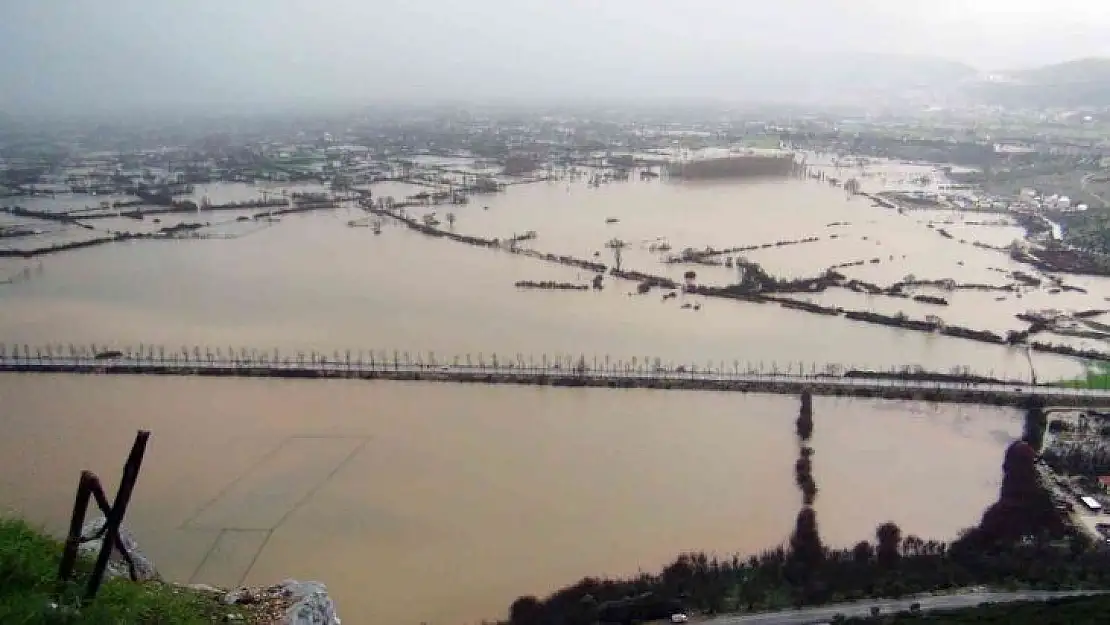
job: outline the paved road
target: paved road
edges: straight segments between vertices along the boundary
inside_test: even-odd
[[[74,372],[103,373],[172,373],[186,375],[205,370],[227,376],[279,375],[283,372],[306,372],[339,377],[373,373],[386,377],[402,374],[420,374],[423,379],[449,381],[491,375],[511,381],[525,382],[542,376],[548,379],[586,379],[604,381],[652,379],[711,384],[731,383],[767,387],[777,385],[791,388],[791,392],[807,387],[820,386],[847,389],[901,389],[906,390],[968,392],[1020,398],[1029,395],[1037,395],[1049,401],[1060,400],[1067,404],[1081,397],[1087,404],[1104,403],[1110,406],[1110,389],[1075,389],[1029,384],[990,384],[848,377],[818,374],[814,375],[666,370],[598,369],[579,372],[569,367],[546,369],[503,365],[497,368],[458,364],[444,365],[394,364],[388,361],[362,362],[254,362],[224,360],[183,362],[167,359],[162,361],[119,359],[97,360],[63,357],[20,359],[14,361],[10,356],[6,359],[0,358],[0,371],[56,371],[60,368]]]
[[[881,600],[839,604],[803,609],[744,615],[730,615],[718,617],[701,622],[710,625],[807,625],[831,621],[838,613],[848,617],[870,617],[872,607],[879,607],[882,615],[909,610],[912,603],[919,603],[923,611],[955,609],[974,607],[984,602],[1005,603],[1024,601],[1043,601],[1058,598],[1102,594],[1108,591],[1065,591],[1059,592],[1037,591],[1020,592],[980,592],[912,598],[897,600]]]

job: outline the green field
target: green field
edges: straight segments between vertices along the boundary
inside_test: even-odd
[[[1089,389],[1110,390],[1110,363],[1100,362],[1088,363],[1086,377],[1058,382],[1057,385],[1069,388],[1084,389]]]

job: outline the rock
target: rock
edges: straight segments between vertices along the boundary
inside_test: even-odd
[[[227,592],[222,601],[228,605],[243,605],[256,603],[257,599],[254,592],[251,588],[243,587]]]
[[[336,614],[334,602],[328,595],[326,586],[319,582],[299,582],[295,580],[285,580],[281,585],[285,596],[295,602],[287,611],[285,617],[282,621],[283,625],[341,625],[341,621]]]
[[[139,581],[161,580],[161,576],[157,571],[153,563],[140,549],[137,542],[131,532],[125,527],[121,526],[119,530],[120,541],[134,564],[136,573]],[[130,579],[130,571],[127,563],[120,555],[118,549],[113,549],[105,574],[106,579],[122,578]],[[86,522],[81,531],[82,540],[95,536],[103,529],[106,519],[103,515],[90,521]],[[94,559],[98,556],[103,540],[103,536],[80,544],[79,553],[84,556]]]
[[[342,625],[336,613],[334,603],[329,597],[325,586],[318,582],[301,582],[294,580],[286,580],[280,584],[263,587],[240,587],[225,593],[223,599],[224,604],[241,606],[255,618],[261,618],[261,622],[285,625]]]

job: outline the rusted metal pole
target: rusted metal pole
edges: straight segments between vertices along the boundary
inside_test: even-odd
[[[132,448],[123,470],[123,475],[113,503],[106,515],[104,538],[86,592],[86,600],[92,600],[98,591],[104,576],[112,550],[120,542],[119,528],[125,514],[136,482],[150,434],[149,431],[139,430]]]
[[[92,494],[90,484],[95,478],[90,471],[82,471],[79,482],[58,573],[58,583],[64,583],[71,578],[76,560],[81,539],[81,530]]]

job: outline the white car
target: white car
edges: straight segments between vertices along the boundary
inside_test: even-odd
[[[688,616],[683,613],[675,613],[677,614],[672,614],[671,619],[671,623],[680,624],[688,622]]]

